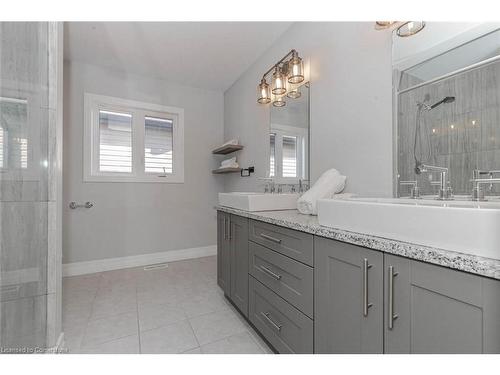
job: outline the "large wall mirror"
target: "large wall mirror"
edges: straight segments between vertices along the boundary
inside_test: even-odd
[[[415,167],[418,162],[448,169],[448,182],[455,195],[470,195],[472,190],[471,178],[474,170],[489,171],[500,171],[500,25],[491,23],[485,24],[451,23],[429,23],[421,33],[408,38],[393,37],[393,67],[395,151],[395,191],[398,196],[408,196],[410,191],[409,181],[417,181],[422,195],[436,195],[439,188],[439,172],[417,173]],[[487,194],[500,195],[499,185],[491,185]]]
[[[294,96],[299,96],[294,98],[284,97],[285,105],[279,107],[271,106],[270,115],[269,142],[269,157],[268,176],[274,179],[275,182],[283,184],[297,184],[300,180],[309,181],[309,135],[310,131],[309,108],[309,91],[310,87],[309,83],[305,83],[296,89]]]

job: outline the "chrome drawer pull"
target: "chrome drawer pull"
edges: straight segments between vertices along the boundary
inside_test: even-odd
[[[283,276],[274,272],[268,268],[264,266],[260,266],[260,269],[264,272],[268,274],[277,280],[280,280],[282,277]]]
[[[362,281],[362,292],[363,304],[362,302],[363,308],[363,316],[368,316],[368,309],[373,306],[373,304],[368,302],[369,297],[368,294],[368,269],[372,267],[373,266],[368,263],[368,258],[364,258],[363,260],[362,271],[363,280]]]
[[[268,313],[261,312],[262,316],[278,331],[281,331],[282,325],[280,324],[275,323],[271,318],[270,315],[270,313],[266,312]]]
[[[389,320],[388,323],[388,327],[391,331],[392,330],[394,326],[394,320],[398,318],[398,315],[394,313],[394,277],[398,275],[398,272],[394,272],[394,267],[389,265],[388,270],[389,273],[388,278],[389,284],[389,288],[388,295],[389,293],[388,311],[388,315]]]
[[[279,244],[280,244],[282,240],[280,239],[275,238],[262,233],[259,235],[263,238]]]

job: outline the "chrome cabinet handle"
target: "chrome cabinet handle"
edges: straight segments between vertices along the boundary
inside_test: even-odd
[[[270,313],[266,312],[267,313],[261,312],[262,315],[277,331],[281,331],[282,326],[283,325],[275,322],[274,322],[270,316]]]
[[[93,207],[93,203],[89,202],[88,201],[83,204],[77,204],[76,202],[72,201],[71,203],[70,201],[69,208],[72,209],[82,208],[86,208],[88,209]]]
[[[389,265],[388,270],[389,275],[388,276],[389,288],[388,295],[389,293],[388,310],[388,327],[391,331],[392,330],[394,325],[394,320],[398,318],[398,315],[394,313],[394,277],[398,275],[398,273],[394,271],[394,267]]]
[[[372,267],[372,265],[368,264],[368,259],[364,257],[363,262],[362,279],[362,292],[363,304],[362,302],[363,308],[363,316],[368,316],[368,309],[373,306],[373,304],[368,302],[368,269]]]
[[[223,222],[223,239],[226,240],[227,238],[227,232],[226,234],[227,225],[226,221],[227,221],[226,217],[224,215]]]
[[[280,239],[275,238],[265,234],[261,233],[260,236],[263,238],[279,244],[280,244],[282,240]]]
[[[228,223],[228,240],[231,240],[232,239],[232,235],[231,231],[232,233],[231,226],[231,220],[229,217],[227,221]]]
[[[282,277],[283,276],[274,272],[268,268],[264,266],[260,266],[260,269],[264,272],[268,274],[277,280],[280,280]]]

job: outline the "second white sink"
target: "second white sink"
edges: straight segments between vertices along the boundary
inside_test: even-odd
[[[500,258],[500,202],[445,201],[427,200],[360,198],[352,198],[343,200],[325,199],[318,201],[318,220],[320,225],[330,227],[428,246],[496,259]]]
[[[219,205],[247,211],[264,211],[283,210],[296,209],[297,205],[297,199],[301,196],[297,193],[288,193],[276,194],[266,193],[244,192],[233,192],[229,193],[219,193]]]

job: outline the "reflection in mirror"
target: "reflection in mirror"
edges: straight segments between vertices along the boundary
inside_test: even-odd
[[[27,117],[27,100],[7,97],[0,97],[0,169],[5,170],[28,169],[28,150]]]
[[[398,63],[393,60],[395,100],[395,121],[397,136],[397,155],[395,169],[395,190],[399,196],[411,195],[411,187],[406,182],[417,181],[421,195],[437,196],[443,190],[453,191],[455,195],[471,196],[472,192],[471,180],[475,170],[486,171],[487,176],[493,176],[494,172],[500,169],[500,73],[500,31],[495,24],[483,24],[479,29],[461,30],[439,44],[430,44],[426,50],[422,45],[419,52],[407,57],[407,61],[419,61],[412,65]],[[440,182],[440,175],[435,168],[419,168],[423,164],[446,169],[446,181]],[[486,195],[500,195],[500,185],[490,185]],[[402,42],[393,46],[393,54],[398,57],[402,54],[399,48]],[[430,26],[423,33],[432,31]],[[460,43],[450,43],[456,39]]]
[[[269,161],[268,175],[274,179],[277,183],[286,183],[295,184],[300,180],[309,180],[309,82],[293,90],[295,98],[285,97],[286,105],[282,107],[271,106],[270,120],[269,151],[270,154]]]

